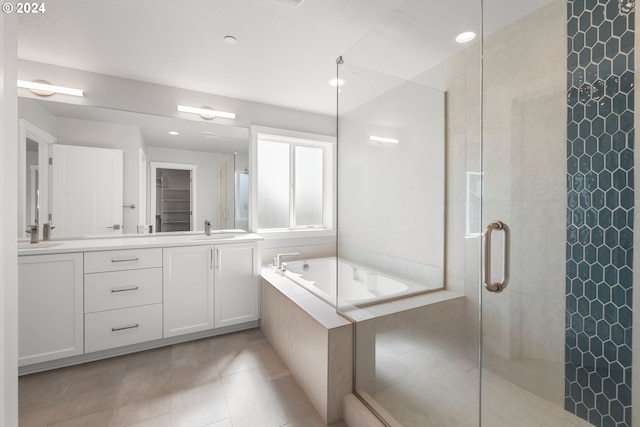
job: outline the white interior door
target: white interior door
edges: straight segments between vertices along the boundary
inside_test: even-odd
[[[123,173],[123,152],[119,150],[54,144],[53,149],[52,199],[52,223],[55,228],[52,233],[56,236],[122,234]]]

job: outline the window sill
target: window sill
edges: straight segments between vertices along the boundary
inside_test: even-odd
[[[255,233],[264,238],[262,245],[264,247],[278,247],[286,245],[311,244],[335,244],[336,240],[336,229],[305,229],[303,230],[298,230],[258,231]]]

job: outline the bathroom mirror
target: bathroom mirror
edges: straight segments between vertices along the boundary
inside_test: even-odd
[[[190,165],[194,171],[193,201],[192,222],[188,231],[204,230],[204,220],[209,220],[216,229],[247,229],[246,213],[248,209],[248,189],[241,178],[248,173],[247,163],[249,140],[249,133],[247,128],[136,113],[132,112],[25,98],[19,98],[21,170],[19,188],[20,223],[19,237],[27,237],[25,230],[37,217],[39,226],[51,220],[53,237],[115,234],[125,234],[155,232],[155,209],[151,209],[152,194],[155,190],[155,177],[151,176],[151,163]],[[65,226],[77,222],[68,206],[55,209],[67,196],[60,195],[60,186],[56,184],[56,176],[65,175],[61,170],[63,162],[56,162],[56,152],[46,147],[56,145],[122,151],[122,218],[113,220],[110,230],[100,231],[101,227],[77,228]],[[96,171],[91,165],[83,164],[78,169],[85,170],[89,173]],[[51,171],[47,170],[51,151],[52,160]],[[61,218],[60,211],[66,211],[69,217]]]
[[[20,141],[18,153],[20,168],[18,183],[19,191],[19,199],[18,203],[19,219],[18,237],[29,237],[29,226],[36,225],[40,226],[48,221],[49,207],[49,167],[48,160],[50,156],[50,146],[58,142],[56,138],[23,119],[19,121],[19,137]]]

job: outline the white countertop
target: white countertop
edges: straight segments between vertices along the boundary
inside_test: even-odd
[[[238,230],[213,231],[209,237],[202,232],[177,234],[125,235],[114,237],[110,236],[106,237],[50,240],[32,244],[27,240],[18,240],[18,256],[81,252],[143,248],[205,245],[249,242],[263,240],[259,235]]]

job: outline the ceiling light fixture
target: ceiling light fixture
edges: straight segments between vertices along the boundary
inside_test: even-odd
[[[475,39],[476,35],[476,33],[472,32],[464,32],[455,37],[455,41],[460,44],[468,43],[469,42]]]
[[[235,45],[237,43],[237,39],[234,36],[228,35],[224,37],[225,44],[226,43],[231,45]]]
[[[170,131],[168,133],[171,135],[175,135],[173,136],[179,135],[179,132],[175,131]]]
[[[53,95],[57,93],[82,97],[84,96],[83,90],[53,85],[49,82],[42,80],[31,81],[17,80],[17,86],[20,88],[24,88],[29,90],[33,93],[40,96],[49,96]]]
[[[396,139],[383,137],[375,136],[369,136],[369,140],[372,141],[382,143],[387,143],[398,144],[400,140]]]
[[[177,110],[181,112],[196,114],[207,120],[211,120],[217,117],[219,117],[231,119],[235,119],[236,116],[235,113],[214,110],[209,107],[204,107],[198,108],[186,106],[178,105]]]
[[[289,6],[296,7],[300,6],[303,2],[305,0],[273,0],[284,5]]]
[[[336,78],[329,80],[328,83],[330,86],[337,87],[344,85],[344,80],[339,78]]]

